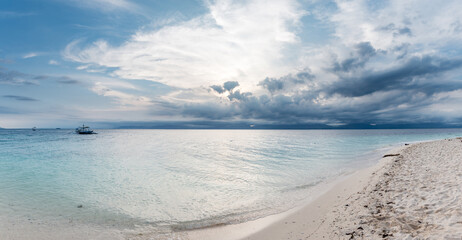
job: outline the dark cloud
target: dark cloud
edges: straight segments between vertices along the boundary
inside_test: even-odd
[[[340,122],[344,123],[383,122],[389,122],[403,121],[412,116],[412,119],[416,119],[419,114],[415,113],[423,106],[426,106],[432,103],[431,99],[423,95],[419,95],[409,94],[405,91],[397,91],[353,101],[348,99],[340,100],[333,104],[320,105],[315,102],[316,98],[309,92],[303,92],[290,96],[279,94],[268,96],[269,95],[255,96],[249,93],[239,93],[239,97],[233,98],[229,104],[211,103],[195,103],[182,106],[182,115],[203,119],[223,120],[244,119],[252,119],[280,124],[282,123],[286,124],[319,123]],[[410,105],[405,108],[395,108],[404,103]]]
[[[385,31],[393,31],[396,27],[394,23],[391,23],[385,26],[379,27],[378,30]]]
[[[209,87],[211,88],[217,92],[221,94],[225,92],[225,89],[221,86],[217,85],[213,85]]]
[[[54,80],[59,83],[66,84],[79,84],[82,82],[80,81],[67,76],[60,76],[58,77],[54,76],[42,75],[38,75],[33,77],[34,80]]]
[[[239,86],[239,83],[236,81],[226,81],[222,86],[220,85],[213,85],[209,87],[218,93],[221,94],[222,94],[226,92],[232,93],[235,88]]]
[[[394,36],[399,35],[405,35],[412,36],[412,32],[410,28],[406,27],[398,29],[398,32],[394,34],[396,35]]]
[[[333,63],[333,67],[331,68],[333,72],[348,72],[358,68],[364,67],[364,66],[369,59],[377,54],[376,48],[375,50],[370,43],[371,42],[363,42],[354,46],[354,49],[353,56],[342,61]]]
[[[407,56],[409,50],[410,44],[408,43],[404,43],[398,46],[393,48],[392,51],[397,54],[398,54],[397,59],[398,60],[400,60]]]
[[[379,27],[378,30],[385,31],[392,33],[394,37],[396,37],[402,35],[412,36],[412,30],[408,27],[406,26],[402,27],[398,27],[393,23],[391,23],[387,25],[382,27]],[[409,24],[411,23],[406,23]]]
[[[239,86],[239,83],[236,81],[227,81],[229,82],[225,82],[223,85],[223,88],[228,91],[232,91],[235,88]]]
[[[462,68],[462,59],[452,59],[434,56],[413,57],[399,61],[403,64],[391,68],[378,70],[372,69],[367,64],[370,59],[382,55],[368,43],[361,43],[354,46],[349,64],[346,60],[333,62],[332,67],[339,63],[339,68],[331,68],[330,72],[338,77],[337,81],[324,82],[307,71],[289,75],[279,78],[266,78],[258,84],[272,94],[257,96],[251,93],[238,90],[229,91],[220,85],[211,88],[220,93],[228,92],[229,102],[218,101],[213,103],[193,103],[175,106],[184,116],[222,121],[243,120],[261,121],[273,124],[284,124],[301,126],[313,124],[335,123],[350,124],[387,124],[416,122],[417,123],[427,123],[447,121],[445,116],[432,115],[426,109],[436,103],[441,103],[443,94],[456,90],[462,90],[462,79],[446,74]]]
[[[267,78],[262,81],[258,83],[258,86],[261,86],[266,89],[271,93],[274,93],[282,90],[286,90],[291,87],[295,87],[297,85],[306,83],[311,80],[312,80],[316,77],[310,73],[312,72],[308,69],[305,70],[294,75],[292,74],[279,78]]]
[[[252,95],[250,92],[246,92],[242,93],[240,92],[242,91],[239,90],[231,92],[228,96],[229,100],[242,100],[247,98]]]
[[[284,89],[284,81],[283,81],[279,79],[271,78],[267,78],[257,84],[260,86],[261,86],[269,91],[273,93],[274,92]]]
[[[425,57],[415,57],[410,59],[401,66],[391,69],[373,72],[365,71],[360,77],[348,78],[341,78],[336,84],[329,87],[326,92],[329,94],[339,94],[348,97],[355,97],[362,96],[379,91],[389,91],[395,89],[409,89],[420,90],[428,94],[432,94],[436,92],[447,91],[461,88],[461,82],[454,83],[434,82],[430,80],[435,80],[434,77],[441,73],[458,68],[462,66],[462,59],[442,59],[435,57],[427,56]]]
[[[355,46],[355,48],[358,53],[360,57],[365,58],[365,57],[369,58],[375,55],[376,53],[376,49],[372,47],[371,43],[369,42],[361,42]]]
[[[39,101],[36,99],[32,98],[23,96],[13,95],[5,95],[2,97],[7,98],[8,98],[20,101]]]

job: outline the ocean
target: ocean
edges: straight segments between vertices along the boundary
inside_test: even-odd
[[[124,229],[150,227],[164,231],[168,229],[193,229],[222,224],[243,222],[286,211],[318,195],[324,184],[336,178],[376,163],[387,150],[406,143],[462,136],[462,129],[376,130],[96,130],[98,135],[78,135],[72,130],[42,130],[34,131],[28,130],[0,130],[0,217],[11,219],[39,219],[44,222],[71,222],[75,224],[89,224],[103,227],[108,226]]]

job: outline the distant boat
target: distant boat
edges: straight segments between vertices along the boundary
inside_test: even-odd
[[[92,130],[89,126],[82,125],[82,126],[75,129],[76,133],[81,134],[98,134]]]
[[[37,129],[38,128],[34,127],[33,126],[32,131],[36,131]]]

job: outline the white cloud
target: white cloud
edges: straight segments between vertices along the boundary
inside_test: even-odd
[[[90,73],[102,73],[106,72],[106,69],[103,67],[97,66],[90,64],[86,64],[88,65],[82,65],[75,68],[78,70],[83,70]]]
[[[55,60],[54,61],[53,59],[48,62],[50,65],[59,65],[59,62]]]
[[[462,2],[454,0],[439,2],[428,0],[419,1],[415,0],[405,1],[397,0],[385,1],[355,0],[336,0],[337,10],[317,11],[317,17],[329,25],[333,26],[334,32],[334,37],[326,40],[324,46],[304,47],[300,52],[300,68],[309,67],[317,77],[317,82],[321,84],[329,84],[339,80],[338,76],[331,73],[332,63],[336,61],[341,62],[355,57],[355,46],[362,42],[368,42],[378,51],[377,55],[367,61],[360,70],[377,71],[389,69],[399,66],[408,59],[412,57],[420,57],[428,55],[446,58],[459,57],[462,52],[462,47],[459,43],[462,39],[462,16],[457,10],[462,8]],[[351,73],[358,74],[352,70]]]
[[[26,59],[35,57],[39,56],[39,53],[35,52],[30,52],[32,53],[25,54],[23,57],[23,59]]]
[[[417,116],[430,118],[435,109],[440,108],[439,116],[458,117],[456,105],[460,99],[460,93],[438,92],[435,98],[417,90],[408,92],[404,89],[386,89],[388,78],[374,83],[383,87],[361,95],[351,97],[338,94],[329,94],[329,88],[344,81],[358,79],[372,73],[392,72],[416,57],[428,56],[444,64],[443,59],[452,60],[459,58],[462,48],[459,43],[462,39],[462,17],[457,10],[462,8],[462,2],[449,0],[441,3],[428,0],[418,1],[414,0],[406,1],[393,0],[384,2],[360,0],[336,0],[337,8],[322,12],[318,7],[315,17],[334,30],[334,35],[321,46],[305,45],[297,36],[303,28],[300,22],[305,12],[295,0],[282,1],[265,1],[261,0],[243,1],[217,0],[208,5],[209,13],[187,21],[170,21],[163,27],[157,25],[144,28],[135,34],[126,42],[118,46],[111,46],[107,41],[101,40],[88,45],[78,40],[70,43],[63,52],[65,58],[83,64],[77,69],[86,71],[103,68],[115,68],[114,75],[126,79],[145,79],[183,88],[160,97],[152,97],[149,104],[133,95],[126,95],[123,90],[107,91],[100,84],[92,89],[99,94],[117,99],[122,105],[152,106],[157,101],[175,106],[186,106],[190,104],[204,104],[205,110],[209,103],[224,112],[233,111],[237,116],[239,109],[233,108],[235,101],[211,91],[208,86],[222,84],[227,81],[239,81],[241,92],[252,91],[252,96],[272,98],[266,89],[257,88],[257,84],[266,77],[276,78],[307,69],[317,77],[280,94],[274,102],[274,109],[288,109],[282,113],[297,116],[308,109],[317,117],[321,116],[323,111],[330,112],[355,111],[362,107],[369,107],[364,113],[386,121],[400,116],[409,119],[405,112]],[[459,68],[450,68],[440,73],[442,86],[460,78],[460,72],[452,75]],[[362,57],[357,48],[358,44],[367,42],[373,47],[371,56]],[[424,81],[431,85],[436,79],[425,79],[418,75],[408,77],[413,79],[409,85]],[[349,63],[358,64],[347,70],[333,70],[335,64]],[[290,108],[291,100],[300,100],[292,113]],[[439,103],[449,104],[447,108],[441,108]],[[266,104],[267,111],[271,111],[272,104]],[[310,33],[304,33],[303,37],[309,37]],[[314,0],[313,5],[323,2]],[[413,98],[404,98],[411,93]],[[275,116],[268,113],[269,118]]]
[[[82,65],[75,68],[78,70],[84,70],[89,68],[91,66],[89,65]]]
[[[460,15],[458,9],[462,8],[462,2],[455,0],[450,0],[442,2],[437,2],[429,0],[411,0],[407,1],[395,0],[380,3],[373,1],[357,0],[351,1],[337,0],[338,12],[329,18],[336,26],[336,31],[335,33],[339,40],[348,45],[362,41],[367,42],[371,42],[375,48],[384,49],[390,49],[401,45],[404,43],[410,43],[412,48],[419,51],[420,53],[435,50],[449,43],[455,43],[462,39],[462,15]]]
[[[139,96],[126,93],[125,93],[121,91],[115,90],[109,87],[105,84],[101,82],[96,82],[92,88],[90,89],[94,92],[99,95],[113,98],[120,105],[126,107],[130,107],[131,111],[135,109],[132,107],[141,108],[148,106],[153,106],[152,101],[150,98],[143,96]]]
[[[286,47],[299,43],[296,33],[300,18],[304,15],[296,0],[278,0],[272,1],[256,0],[241,2],[242,1],[218,0],[208,5],[209,13],[199,17],[155,30],[143,30],[136,33],[126,42],[120,46],[110,46],[106,41],[101,40],[83,48],[79,48],[80,42],[76,40],[67,46],[63,54],[66,59],[82,63],[117,68],[114,72],[118,77],[129,79],[145,79],[160,82],[169,85],[181,87],[191,87],[206,86],[232,80],[238,80],[243,87],[255,86],[257,82],[266,77],[283,75],[292,70]]]

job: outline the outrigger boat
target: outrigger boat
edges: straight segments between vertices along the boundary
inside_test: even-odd
[[[75,129],[76,133],[81,134],[98,134],[92,130],[89,126],[82,125],[82,126]]]

